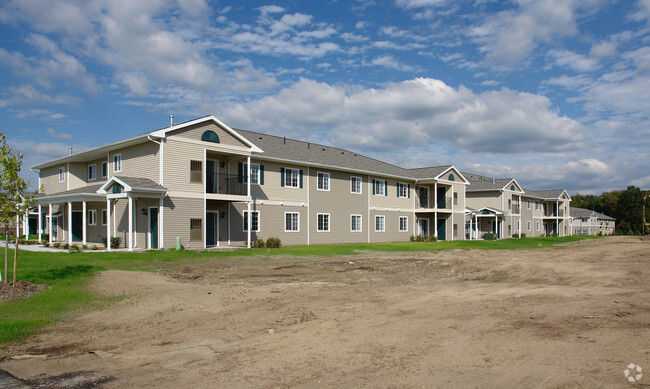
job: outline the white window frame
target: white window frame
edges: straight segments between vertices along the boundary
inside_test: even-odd
[[[398,198],[408,198],[409,185],[406,183],[399,182],[397,183],[398,187]],[[404,191],[404,193],[401,192]]]
[[[284,231],[287,232],[299,232],[300,230],[300,213],[298,212],[285,212],[284,215]],[[290,215],[295,215],[295,229],[287,229],[287,216]],[[292,228],[294,225],[294,220],[292,220]]]
[[[408,216],[399,216],[399,231],[402,232],[408,232]],[[402,227],[404,224],[405,228],[403,229]],[[402,223],[403,219],[406,222]]]
[[[103,227],[107,225],[107,220],[108,216],[107,213],[107,209],[102,209],[101,215],[102,219],[101,222]]]
[[[375,189],[374,187],[375,196],[386,196],[386,187],[387,185],[386,180],[375,179],[374,181]]]
[[[113,171],[114,173],[121,172],[122,170],[122,154],[120,153],[113,155]]]
[[[385,232],[386,228],[386,226],[385,219],[386,221],[385,215],[375,215],[375,228],[374,226],[375,232]],[[377,228],[377,224],[380,219],[381,221],[381,229],[379,229]]]
[[[88,225],[95,226],[97,225],[97,210],[95,209],[91,209],[87,211],[87,221]]]
[[[350,179],[350,185],[351,183],[350,189],[350,193],[355,194],[362,194],[363,181],[362,177],[356,176],[351,176]],[[355,186],[355,181],[357,184],[356,188]]]
[[[531,221],[527,221],[527,231],[530,232],[532,227],[532,223]]]
[[[350,216],[350,231],[353,232],[362,232],[363,218],[361,214],[353,214],[351,215]],[[358,229],[354,229],[355,225],[354,224],[354,219],[358,217]]]
[[[527,210],[531,210],[531,201],[529,198],[527,201]]]
[[[59,183],[65,182],[65,176],[66,172],[65,171],[65,167],[60,167],[59,170]]]
[[[285,167],[284,187],[291,188],[299,188],[300,186],[300,169]],[[293,179],[295,176],[295,185],[293,185]]]
[[[539,201],[535,201],[535,210],[540,210],[541,208],[541,203]]]
[[[260,232],[261,228],[261,226],[260,211],[256,211],[255,210],[251,211],[251,224],[254,226],[253,220],[255,220],[255,215],[257,215],[257,229],[251,230],[251,232]],[[244,212],[243,210],[242,231],[244,232],[248,232],[247,228],[246,230],[246,225],[248,221],[248,212],[246,209]]]
[[[540,231],[540,222],[538,221],[536,221],[536,231]]]
[[[317,190],[322,191],[330,191],[330,173],[324,172],[317,172]],[[322,178],[322,183],[321,180],[321,176]]]
[[[260,185],[260,164],[256,163],[251,163],[250,176],[252,185]],[[247,163],[243,163],[243,175],[246,177],[248,173],[248,168]]]
[[[93,181],[97,179],[97,165],[95,164],[90,164],[92,165],[88,165],[88,179],[89,181]],[[91,175],[91,170],[93,173],[92,177]]]
[[[102,171],[101,172],[101,178],[106,178],[108,175],[108,163],[106,162],[102,162],[101,167]],[[105,167],[107,168],[104,168]]]
[[[317,213],[317,232],[330,232],[331,230],[331,225],[330,227],[331,222],[331,218],[329,213]],[[327,229],[323,229],[322,230],[320,221],[321,217],[326,218],[327,222]]]

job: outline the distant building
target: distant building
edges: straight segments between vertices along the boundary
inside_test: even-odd
[[[572,234],[579,235],[612,235],[615,230],[615,225],[616,219],[598,212],[587,209],[575,207],[571,207],[571,222]]]

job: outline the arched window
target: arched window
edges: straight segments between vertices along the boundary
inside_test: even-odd
[[[455,178],[453,174],[449,174],[448,180],[451,181],[455,181]]]
[[[513,185],[511,185],[510,189],[512,190],[510,191],[515,191],[515,186]]]
[[[216,143],[220,143],[220,141],[218,135],[213,131],[211,130],[207,130],[202,134],[201,139],[202,141],[206,141]]]
[[[112,193],[121,193],[122,191],[122,186],[116,183],[116,184],[113,185],[112,189]]]

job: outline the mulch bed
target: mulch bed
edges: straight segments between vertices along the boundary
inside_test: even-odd
[[[19,298],[27,297],[40,292],[48,287],[48,285],[30,283],[25,281],[17,280],[15,284],[11,283],[0,282],[0,303]]]

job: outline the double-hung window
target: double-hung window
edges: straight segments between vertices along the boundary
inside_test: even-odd
[[[285,212],[285,232],[298,232],[299,230],[299,213],[297,212]]]
[[[102,209],[101,216],[102,217],[101,222],[102,226],[106,226],[107,224],[107,211],[106,209]]]
[[[381,215],[377,215],[376,217],[375,215],[375,231],[378,232],[384,232],[385,230],[385,216]]]
[[[361,194],[362,192],[362,178],[360,177],[355,176],[351,176],[350,180],[351,186],[351,193],[356,194]]]
[[[386,196],[386,186],[387,184],[385,180],[373,180],[373,194],[379,196]]]
[[[200,241],[203,239],[202,224],[202,219],[190,219],[190,241]]]
[[[527,210],[531,210],[531,200],[528,199],[527,202]]]
[[[408,230],[408,217],[406,216],[400,216],[399,219],[399,231],[402,232],[407,232]]]
[[[87,215],[87,224],[93,226],[97,224],[97,211],[95,210],[88,210]]]
[[[317,189],[323,191],[329,191],[330,189],[330,173],[318,172],[317,175]]]
[[[202,174],[203,176],[202,169],[202,161],[198,161],[192,160],[190,162],[190,182],[193,183],[202,183]]]
[[[283,183],[285,187],[295,188],[299,188],[300,186],[300,171],[299,169],[289,168],[283,168],[284,170],[284,181]]]
[[[527,231],[531,231],[531,221],[527,221]]]
[[[350,228],[351,232],[361,232],[362,230],[362,215],[351,215],[351,223]]]
[[[88,166],[88,180],[96,180],[97,176],[96,173],[96,164],[93,164]]]
[[[538,220],[536,223],[536,231],[540,231],[540,223]]]
[[[317,216],[317,231],[320,232],[329,232],[330,230],[330,214],[328,213],[318,213]]]
[[[121,172],[122,170],[122,155],[120,154],[117,154],[113,155],[113,171],[116,172]]]
[[[259,232],[260,230],[260,224],[259,211],[251,211],[251,223],[252,227],[251,231],[254,232]],[[248,211],[244,211],[243,214],[243,230],[244,232],[248,232]]]
[[[108,166],[107,162],[102,162],[101,167],[101,178],[107,178]]]
[[[410,197],[409,194],[410,185],[406,183],[398,183],[397,185],[398,193],[398,197],[401,198],[405,198]]]
[[[60,167],[59,170],[59,182],[65,182],[65,167]]]

